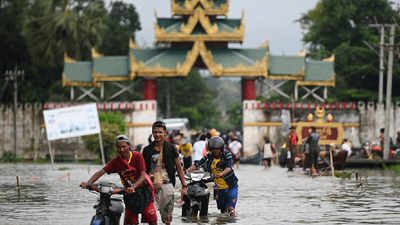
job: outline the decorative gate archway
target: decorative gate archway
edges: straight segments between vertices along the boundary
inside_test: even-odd
[[[290,97],[278,89],[285,82],[293,82],[295,90],[295,99],[298,99],[298,85],[308,92],[303,98],[310,95],[321,101],[327,98],[327,86],[335,86],[334,56],[323,61],[306,60],[306,51],[293,56],[273,55],[269,53],[269,45],[268,40],[258,48],[249,49],[239,48],[229,48],[227,43],[242,43],[244,39],[244,11],[241,19],[227,19],[229,0],[171,0],[172,18],[158,18],[155,27],[155,38],[157,43],[164,47],[149,49],[139,49],[132,40],[129,40],[129,55],[123,56],[105,56],[92,49],[92,61],[86,62],[79,62],[65,55],[65,60],[63,76],[63,86],[71,86],[71,99],[75,99],[74,87],[79,88],[84,93],[75,100],[79,100],[86,96],[90,96],[96,101],[104,100],[104,82],[111,82],[122,90],[110,96],[115,97],[124,92],[136,94],[132,89],[138,76],[144,78],[144,100],[156,100],[157,92],[157,77],[185,77],[193,69],[208,69],[212,76],[236,76],[242,78],[242,95],[243,101],[256,99],[256,77],[260,80],[266,95],[272,91],[286,97]],[[309,86],[324,87],[326,92],[323,97],[318,96]],[[95,88],[100,88],[100,96],[96,96],[92,93]],[[125,86],[119,81],[132,81],[131,85]],[[278,80],[278,83],[270,83],[271,80]]]

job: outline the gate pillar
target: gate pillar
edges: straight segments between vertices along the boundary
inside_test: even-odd
[[[246,78],[242,77],[242,99],[245,100],[256,100],[256,91],[255,78]]]
[[[145,78],[144,81],[144,100],[157,100],[157,82],[156,78]]]

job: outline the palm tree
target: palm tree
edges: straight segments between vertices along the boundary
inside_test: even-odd
[[[23,18],[23,27],[21,33],[25,39],[30,53],[34,61],[43,67],[57,67],[63,65],[63,53],[67,51],[69,55],[78,60],[90,60],[91,55],[89,50],[93,47],[100,47],[107,28],[107,26],[102,22],[107,13],[103,0],[35,0],[32,4],[25,12]]]

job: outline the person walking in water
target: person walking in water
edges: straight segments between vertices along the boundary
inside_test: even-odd
[[[316,132],[316,127],[312,126],[311,128],[311,132],[309,136],[306,141],[307,144],[309,144],[309,151],[308,155],[306,152],[306,157],[308,164],[308,165],[310,168],[314,167],[314,169],[318,169],[318,164],[319,150],[319,142],[320,134]]]
[[[211,152],[206,155],[198,162],[193,165],[187,169],[187,172],[190,172],[204,166],[206,172],[211,172],[214,176],[214,181],[217,186],[217,196],[216,200],[218,209],[223,213],[227,213],[232,217],[236,216],[235,207],[237,202],[238,194],[238,180],[233,170],[232,165],[232,154],[228,151],[225,150],[225,145],[224,141],[221,137],[217,136],[211,138],[208,143],[208,147]]]
[[[86,182],[82,182],[80,185],[81,188],[85,188],[92,183],[96,181],[106,173],[118,173],[123,185],[126,190],[126,195],[124,196],[125,208],[125,215],[124,224],[139,224],[138,213],[142,214],[141,222],[153,225],[157,225],[157,216],[153,202],[153,187],[150,179],[145,172],[146,169],[144,160],[142,154],[134,151],[130,151],[131,143],[130,139],[125,135],[118,135],[115,140],[117,149],[119,154],[102,169],[97,172]],[[129,199],[132,194],[140,195],[143,202],[142,206],[138,209],[129,205]]]
[[[266,170],[269,167],[271,167],[271,161],[273,156],[276,152],[276,149],[274,144],[270,142],[270,141],[269,137],[266,137],[265,140],[265,142],[263,150],[263,159],[265,167]]]
[[[297,151],[297,146],[298,138],[295,132],[295,127],[292,126],[288,129],[290,129],[290,131],[287,136],[286,140],[287,154],[287,163],[288,171],[293,171],[293,169],[295,166],[295,158]]]
[[[163,223],[170,224],[172,220],[174,196],[175,174],[177,172],[182,185],[181,198],[185,195],[187,195],[187,186],[185,182],[184,173],[179,157],[179,153],[176,147],[165,140],[166,126],[164,122],[160,121],[156,121],[152,126],[152,132],[154,139],[152,143],[144,148],[142,152],[144,159],[146,168],[146,172],[151,178],[154,174],[153,186],[157,183],[157,188],[155,186],[155,199],[156,205],[161,215]],[[156,178],[156,176],[161,173],[161,179],[158,184]]]
[[[239,169],[240,157],[241,152],[242,148],[242,144],[238,141],[238,137],[234,135],[233,140],[229,145],[229,150],[232,154],[233,163],[236,164],[236,168]]]

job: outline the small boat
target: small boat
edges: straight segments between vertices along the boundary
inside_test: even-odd
[[[335,151],[332,153],[333,159],[333,165],[335,169],[339,169],[343,168],[347,160],[348,156],[348,152],[347,151],[337,150],[339,151]],[[330,156],[329,152],[324,150],[321,150],[320,153],[320,158],[322,159],[319,163],[319,168],[322,168],[327,167],[331,165]]]
[[[256,164],[256,165],[260,164],[262,159],[261,153],[260,149],[257,154],[251,156],[245,157],[241,157],[240,162],[242,164]]]

